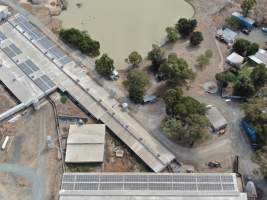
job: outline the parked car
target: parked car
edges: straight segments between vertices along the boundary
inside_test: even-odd
[[[249,35],[250,33],[252,31],[246,28],[243,28],[242,31],[244,34]]]
[[[114,69],[111,74],[110,77],[110,79],[114,81],[119,79],[119,74],[117,70],[115,69]]]
[[[221,168],[222,167],[220,162],[216,161],[210,161],[208,164],[209,167],[212,168]]]

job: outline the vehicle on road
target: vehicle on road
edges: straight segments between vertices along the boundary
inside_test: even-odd
[[[5,150],[9,140],[9,136],[6,136],[2,145],[1,149],[4,151]]]
[[[208,164],[209,167],[212,168],[221,168],[222,167],[220,162],[216,161],[210,161]]]
[[[265,33],[267,33],[267,27],[263,27],[261,30]]]
[[[246,134],[247,135],[253,150],[257,150],[259,147],[259,141],[256,130],[255,129],[250,122],[245,119],[244,118],[241,122],[241,125],[244,130],[245,130]]]
[[[249,35],[250,33],[252,31],[246,28],[243,28],[242,31],[244,34]]]

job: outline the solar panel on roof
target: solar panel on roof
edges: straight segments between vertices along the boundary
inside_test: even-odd
[[[76,181],[79,182],[99,182],[99,176],[93,175],[77,175],[76,177]]]
[[[69,174],[63,176],[63,184],[71,182],[75,185],[75,190],[119,190],[142,191],[199,191],[212,192],[216,191],[220,192],[225,191],[235,191],[235,186],[232,175],[186,175],[174,174],[176,175],[166,174],[162,175],[152,174],[147,175],[147,174],[142,175],[138,174],[125,174],[121,175],[111,174],[73,174],[73,176]],[[69,187],[63,185],[62,189]],[[222,179],[229,182],[224,183]]]
[[[172,184],[170,183],[149,183],[149,190],[157,190],[161,191],[168,190],[172,190]]]
[[[62,58],[58,61],[63,65],[65,65],[69,63],[70,62],[71,62],[70,58],[66,56]]]
[[[223,190],[234,190],[235,189],[234,184],[222,184]]]
[[[74,182],[75,181],[75,177],[77,176],[73,175],[64,175],[62,181],[65,182]]]
[[[0,31],[0,41],[4,41],[6,39],[8,38],[4,35],[4,33]]]
[[[124,179],[126,183],[127,182],[146,182],[148,181],[148,177],[144,175],[125,175]]]
[[[8,47],[4,47],[3,50],[8,57],[12,58],[16,56],[16,54]]]
[[[41,75],[41,79],[51,88],[52,88],[56,85],[55,84],[47,75],[43,75],[42,77]]]
[[[39,78],[35,79],[34,81],[39,88],[43,91],[45,92],[50,88]]]
[[[211,183],[213,184],[206,183],[204,184],[199,184],[197,185],[198,189],[198,190],[205,191],[215,191],[222,190],[222,188],[221,184]]]
[[[28,59],[28,60],[25,61],[26,65],[30,68],[33,70],[31,71],[38,71],[39,69],[32,61]]]
[[[74,183],[63,183],[62,185],[62,189],[67,190],[74,190]]]
[[[11,44],[10,46],[9,44],[10,49],[14,50],[12,51],[15,52],[16,55],[18,55],[22,53],[22,52],[15,44]]]
[[[97,190],[98,188],[98,183],[76,183],[75,186],[75,190]]]
[[[111,183],[113,184],[106,183],[101,183],[100,186],[100,188],[98,189],[103,190],[122,190],[123,188],[123,183]]]
[[[173,184],[173,190],[184,191],[195,191],[197,190],[197,186],[196,183],[177,183]]]
[[[146,183],[125,183],[124,186],[124,190],[147,190],[148,188],[147,189],[148,184]]]
[[[55,47],[52,48],[48,51],[57,59],[59,59],[65,56],[65,55],[59,48]]]
[[[33,73],[33,72],[28,66],[23,63],[19,64],[18,66],[25,74],[29,75]]]
[[[46,50],[50,49],[51,47],[56,46],[50,41],[52,40],[50,40],[46,37],[44,38],[42,38],[42,39],[38,41],[38,45],[39,44]]]

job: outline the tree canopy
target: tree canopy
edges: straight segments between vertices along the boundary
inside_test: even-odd
[[[138,66],[142,61],[142,57],[137,51],[133,51],[133,53],[132,51],[128,58],[129,62],[134,66]]]
[[[192,70],[189,67],[187,63],[184,59],[180,58],[178,58],[176,54],[170,54],[168,57],[167,61],[162,64],[161,65],[159,70],[160,76],[161,76],[163,80],[165,80],[169,83],[173,84],[177,84],[178,83],[183,84],[188,80],[193,80],[194,78],[194,74]]]
[[[254,85],[256,88],[261,87],[267,84],[267,69],[264,64],[260,65],[257,65],[253,70],[250,76],[254,84]]]
[[[173,42],[178,40],[179,36],[178,30],[174,27],[168,27],[166,28],[167,38],[169,42]]]
[[[100,50],[99,52],[100,46],[99,42],[92,39],[91,38],[87,33],[74,28],[69,28],[71,29],[62,29],[59,34],[59,37],[67,44],[75,48],[80,50],[81,52],[90,56],[95,57],[100,55]]]
[[[234,43],[233,47],[233,51],[243,56],[248,57],[246,56],[254,55],[259,49],[259,45],[256,43],[252,43],[249,41],[245,39],[239,39]]]
[[[182,37],[186,37],[190,36],[190,35],[194,30],[197,26],[197,20],[195,19],[190,19],[182,18],[177,22],[176,26],[175,26],[179,33]]]
[[[157,70],[158,72],[158,70],[160,66],[164,61],[164,56],[165,54],[163,50],[157,45],[152,45],[152,49],[148,54],[148,58],[152,63],[152,65],[156,72]]]
[[[246,97],[250,97],[254,95],[256,91],[254,86],[250,78],[245,76],[241,76],[243,77],[240,77],[237,81],[234,86],[234,94],[238,96]]]
[[[208,128],[209,124],[208,120],[205,115],[206,111],[206,107],[205,105],[190,97],[183,97],[180,89],[169,89],[163,98],[166,106],[166,112],[169,116],[163,120],[161,124],[161,128],[166,135],[183,143],[183,144],[187,144],[192,145],[196,142],[200,141],[207,137],[208,133]]]
[[[102,76],[106,76],[104,77],[110,76],[112,72],[115,68],[114,66],[114,62],[107,54],[103,54],[100,58],[95,61],[95,68],[98,74]]]
[[[195,31],[195,33],[194,31],[190,37],[190,43],[192,46],[196,46],[200,44],[204,39],[202,33],[198,31]]]
[[[147,75],[142,71],[138,69],[134,69],[130,71],[127,78],[127,82],[126,85],[128,89],[130,99],[134,102],[137,103],[141,103],[143,102],[143,98],[146,90],[147,85],[149,84],[149,80]]]
[[[267,101],[262,98],[257,98],[253,99],[250,99],[248,103],[244,106],[246,118],[252,123],[256,130],[258,135],[263,143],[267,144]]]
[[[241,9],[242,7],[243,14],[245,17],[248,16],[249,13],[252,8],[256,5],[257,1],[255,0],[243,0],[242,4],[241,5]]]

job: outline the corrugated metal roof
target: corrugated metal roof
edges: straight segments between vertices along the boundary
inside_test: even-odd
[[[102,162],[103,160],[104,154],[105,132],[105,125],[103,124],[88,124],[84,125],[70,125],[69,133],[67,141],[67,149],[66,153],[65,162],[70,163],[75,163],[98,162]]]

